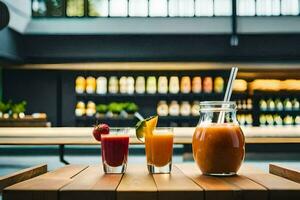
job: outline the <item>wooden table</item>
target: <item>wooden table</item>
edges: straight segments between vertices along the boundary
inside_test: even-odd
[[[240,170],[238,176],[219,178],[220,177],[205,176],[201,175],[199,170],[194,163],[174,164],[171,174],[161,174],[151,175],[148,173],[145,165],[129,164],[126,174],[104,175],[101,165],[93,166],[69,165],[51,172],[45,174],[14,185],[9,187],[4,190],[3,195],[4,200],[90,200],[99,200],[103,199],[108,200],[215,200],[219,199],[226,200],[275,200],[279,199],[300,200],[300,184],[275,175],[266,173],[245,165]]]
[[[0,128],[0,145],[95,145],[100,144],[92,137],[92,127],[87,128],[73,127],[56,127],[54,128]],[[285,144],[289,143],[296,144],[300,144],[300,127],[242,127],[246,139],[246,143],[251,144],[255,144],[260,143],[264,144],[269,143],[278,143]],[[193,127],[178,127],[174,129],[174,134],[175,136],[174,143],[179,144],[191,144],[192,138],[195,128]],[[131,128],[129,132],[130,140],[130,144],[142,144],[136,138],[135,133],[135,129]]]
[[[54,128],[0,128],[0,145],[59,145],[59,157],[61,162],[68,164],[69,162],[64,159],[64,145],[100,145],[92,136],[92,127],[85,128],[75,127],[56,127]],[[300,127],[242,127],[247,144],[300,144]],[[174,129],[174,144],[191,144],[192,138],[195,128],[191,127],[178,127]],[[135,129],[131,128],[129,132],[130,138],[130,144],[143,144],[135,137]]]

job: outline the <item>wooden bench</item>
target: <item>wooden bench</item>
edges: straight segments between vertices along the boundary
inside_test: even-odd
[[[245,165],[239,170],[239,175],[230,177],[219,177],[205,176],[201,175],[199,170],[194,163],[174,164],[171,174],[158,174],[152,175],[147,172],[146,165],[129,164],[125,174],[105,175],[100,164],[96,166],[74,165],[69,165],[37,177],[11,186],[4,189],[3,196],[3,200],[80,200],[84,199],[93,200],[99,200],[103,199],[110,200],[209,200],[280,200],[284,199],[295,200],[300,200],[300,184],[284,178],[258,170],[250,166]]]

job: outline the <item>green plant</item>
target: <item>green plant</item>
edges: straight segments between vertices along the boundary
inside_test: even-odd
[[[12,103],[13,102],[9,101],[6,103],[5,103],[1,101],[0,104],[0,112],[4,113],[8,113],[9,111],[10,109],[11,111],[12,104]]]
[[[15,114],[24,113],[26,111],[26,107],[27,103],[26,101],[22,101],[22,102],[15,104],[14,103],[11,107],[12,113],[17,113]]]
[[[129,113],[134,113],[138,111],[138,109],[139,109],[137,104],[133,103],[127,103],[126,108],[125,106],[125,110]]]
[[[96,107],[96,111],[99,113],[106,113],[108,110],[108,106],[104,104],[98,104]]]
[[[108,105],[108,110],[114,113],[118,113],[118,114],[123,110],[123,106],[122,103],[113,102]]]

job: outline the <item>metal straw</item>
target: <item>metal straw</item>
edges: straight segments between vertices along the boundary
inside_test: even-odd
[[[145,119],[144,118],[139,112],[135,112],[134,115],[135,117],[141,121]]]
[[[237,71],[238,73],[238,68],[236,67],[232,67],[231,70],[230,76],[228,82],[225,94],[224,99],[223,101],[225,102],[229,102],[232,94],[233,85],[235,78],[236,80]],[[224,111],[221,111],[218,119],[218,123],[224,123],[224,119],[225,115]],[[223,105],[222,106],[223,108]]]

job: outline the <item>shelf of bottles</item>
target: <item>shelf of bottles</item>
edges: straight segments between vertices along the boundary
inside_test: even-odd
[[[178,76],[161,74],[161,72],[157,75],[141,76],[137,75],[133,76],[122,75],[116,76],[112,75],[98,76],[78,76],[75,78],[76,106],[75,111],[76,125],[81,126],[88,126],[100,122],[106,122],[118,126],[134,126],[137,121],[136,115],[138,112],[141,116],[160,115],[159,126],[195,126],[199,118],[199,101],[222,100],[224,95],[224,90],[227,80],[224,78],[227,74],[222,71],[218,72],[208,72],[203,75],[197,72],[201,76],[186,73]],[[237,119],[242,126],[295,126],[300,125],[300,80],[291,79],[285,80],[263,79],[253,79],[249,80],[237,79],[234,84],[232,100],[236,101],[238,111],[237,114]],[[206,76],[211,73],[214,76]]]
[[[284,125],[287,126],[300,125],[300,93],[293,91],[281,91],[278,96],[278,92],[263,92],[258,91],[254,93],[256,98],[257,104],[258,115],[257,115],[260,126],[280,126]]]
[[[138,121],[135,117],[137,112],[145,117],[156,114],[160,116],[160,126],[167,125],[180,126],[189,124],[196,125],[199,115],[199,100],[221,100],[224,95],[224,91],[225,81],[223,77],[219,76],[212,77],[208,76],[203,77],[197,76],[162,76],[119,76],[104,76],[94,77],[90,76],[86,77],[78,76],[75,81],[75,88],[77,103],[75,110],[76,120],[82,123],[86,120],[87,124],[92,122],[103,121],[109,121],[113,123],[125,123]]]
[[[232,0],[32,0],[32,16],[35,17],[111,17],[202,17],[225,16],[232,16]],[[299,4],[299,0],[237,0],[237,16],[298,16],[300,12]]]

